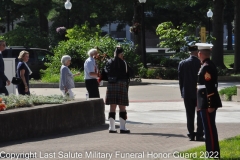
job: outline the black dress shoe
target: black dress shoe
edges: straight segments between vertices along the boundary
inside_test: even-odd
[[[130,133],[130,130],[120,130],[120,133],[125,133],[126,134]]]
[[[196,141],[205,141],[205,138],[201,136],[201,137],[196,136]]]
[[[186,135],[188,136],[190,141],[195,141],[195,135],[189,134]]]
[[[109,130],[109,133],[117,133],[117,130]]]

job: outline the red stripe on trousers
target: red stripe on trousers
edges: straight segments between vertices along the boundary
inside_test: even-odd
[[[212,151],[214,151],[214,141],[213,136],[212,129],[211,125],[210,120],[208,109],[206,109],[206,113],[208,125],[210,133],[210,138],[212,145]]]

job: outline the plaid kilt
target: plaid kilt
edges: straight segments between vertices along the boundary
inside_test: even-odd
[[[106,96],[105,104],[107,105],[114,104],[120,105],[127,106],[129,105],[128,92],[127,86],[127,82],[123,81],[118,81],[115,83],[108,83],[107,87]]]

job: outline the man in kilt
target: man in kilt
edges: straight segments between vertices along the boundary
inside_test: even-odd
[[[128,86],[131,69],[127,63],[123,59],[123,50],[121,47],[117,47],[114,53],[114,58],[109,60],[106,65],[105,67],[105,71],[108,75],[108,83],[107,87],[105,105],[110,105],[109,120],[109,133],[117,133],[117,131],[115,127],[116,108],[118,104],[120,110],[119,113],[120,129],[120,133],[130,133],[130,130],[126,129],[125,125],[126,123],[127,115],[126,108],[129,104],[128,93]]]

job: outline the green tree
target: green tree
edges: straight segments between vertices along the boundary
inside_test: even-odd
[[[23,27],[19,26],[18,26],[12,31],[8,32],[3,36],[6,41],[8,46],[20,46],[31,47],[48,48],[49,43],[48,42],[48,38],[44,37],[40,34],[39,29],[34,27],[28,28]]]
[[[40,31],[45,37],[48,35],[48,21],[47,17],[52,6],[52,1],[46,0],[40,0],[42,1],[36,0],[13,0],[14,3],[19,4],[25,6],[26,11],[29,11],[27,12],[22,12],[26,14],[23,15],[27,17],[30,15],[30,16],[36,14],[38,19],[38,23],[37,24],[39,25]]]
[[[184,23],[180,26],[175,27],[172,22],[166,22],[159,24],[156,30],[156,34],[159,35],[160,42],[159,46],[165,48],[170,48],[169,51],[175,51],[178,53],[174,56],[177,56],[181,58],[182,59],[186,58],[186,51],[180,50],[180,48],[184,48],[183,47],[188,45],[187,42],[186,35],[188,35],[187,37],[197,42],[198,40],[198,38],[194,36],[195,30],[194,30],[196,26],[190,24],[188,25]]]

